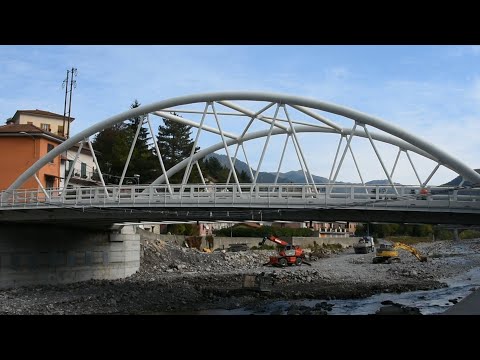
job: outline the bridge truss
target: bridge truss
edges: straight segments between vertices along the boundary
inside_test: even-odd
[[[315,208],[360,208],[377,207],[402,209],[419,208],[452,210],[478,207],[480,200],[478,190],[462,188],[464,180],[480,185],[480,175],[460,160],[424,139],[382,119],[342,106],[307,98],[282,94],[255,92],[219,92],[178,97],[135,108],[99,122],[73,136],[55,148],[19,176],[1,196],[0,209],[70,206],[75,207],[176,207]],[[31,190],[20,189],[23,183],[51,161],[79,143],[79,147],[73,162],[77,163],[81,149],[88,146],[94,159],[101,186],[86,188],[68,188],[75,165],[71,166],[61,189],[45,189],[38,180],[39,189]],[[141,117],[118,185],[113,186],[106,183],[94,151],[91,140],[98,132],[137,116]],[[156,141],[156,124],[164,119],[191,126],[194,141],[189,156],[168,169],[164,167],[166,154],[162,154]],[[141,128],[146,128],[151,137],[151,146],[157,156],[159,176],[150,184],[125,185],[126,176]],[[214,153],[223,154],[230,170],[226,184],[213,184],[202,172],[199,161]],[[428,188],[433,177],[441,167],[448,169],[464,178],[459,187],[432,187],[427,194],[422,194],[422,189]],[[400,175],[397,165],[403,160],[411,170],[415,185],[403,186],[395,179]],[[293,170],[300,168],[297,184],[282,183],[283,169]],[[252,180],[248,183],[241,183],[235,165],[240,160],[247,164],[246,172]],[[387,183],[380,185],[367,184],[375,165]],[[359,177],[346,185],[340,174],[351,176],[353,172]],[[192,171],[198,173],[201,183],[191,184]],[[176,174],[183,174],[181,182],[174,183],[170,180]],[[315,179],[314,172],[329,175],[328,179]]]

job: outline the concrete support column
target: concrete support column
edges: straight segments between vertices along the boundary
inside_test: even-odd
[[[118,279],[127,277],[135,273],[139,269],[140,261],[140,235],[135,233],[135,227],[127,226],[114,232],[85,230],[76,228],[63,228],[41,225],[27,225],[23,224],[19,226],[11,226],[1,225],[0,230],[0,288],[5,288],[28,285],[71,283],[93,279]]]
[[[456,228],[454,229],[453,230],[453,240],[456,241],[460,240],[459,235],[458,229]]]

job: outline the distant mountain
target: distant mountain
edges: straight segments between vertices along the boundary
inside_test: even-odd
[[[274,183],[276,173],[260,172],[257,179],[257,182],[262,183]],[[210,158],[213,157],[217,159],[222,165],[230,169],[230,164],[226,155],[223,155],[214,153],[207,156],[206,158]],[[238,172],[244,171],[250,175],[249,169],[246,163],[237,159],[234,165]],[[290,183],[290,180],[281,176],[280,175],[277,181],[279,183]],[[252,169],[252,173],[255,175],[256,169]]]
[[[221,155],[219,154],[213,153],[205,157],[208,158],[206,159],[213,157],[217,159],[221,164],[229,169],[230,169],[230,164],[226,155]],[[237,159],[235,162],[235,167],[239,172],[244,171],[248,174],[249,174],[248,165],[244,162],[241,161]]]
[[[305,183],[305,178],[304,174],[302,170],[295,171],[289,171],[284,173],[280,172],[278,177],[277,183]],[[276,172],[260,172],[256,182],[263,183],[273,183],[275,179]],[[207,156],[207,158],[213,157],[217,158],[220,163],[224,166],[230,169],[230,165],[227,157],[228,156],[214,153]],[[246,163],[237,159],[235,163],[235,168],[239,171],[244,171],[248,174],[250,174],[248,167]],[[373,180],[365,183],[367,185],[388,185],[389,183],[388,178],[383,180]],[[312,174],[313,179],[316,184],[324,184],[328,183],[328,178],[323,177]],[[252,172],[254,175],[256,169],[253,169]],[[338,184],[343,184],[343,182],[335,182]],[[402,185],[399,183],[395,183],[395,185]]]
[[[298,170],[296,171],[291,171],[284,173],[280,172],[278,178],[277,183],[305,183],[305,178],[302,170]],[[275,180],[276,172],[260,172],[257,179],[257,182],[262,183],[273,183]],[[207,156],[207,158],[214,157],[224,166],[230,169],[230,164],[226,155],[223,155],[214,153]],[[239,171],[245,171],[248,175],[249,173],[248,165],[244,162],[237,159],[235,163],[235,168]],[[328,183],[328,179],[323,177],[311,174],[315,183]],[[256,169],[252,169],[252,173],[255,174]]]
[[[291,171],[284,173],[279,173],[279,176],[288,180],[288,182],[299,183],[304,183],[305,181],[305,176],[302,170],[299,170],[295,171]],[[312,177],[315,183],[328,183],[328,179],[324,177],[313,175],[312,173]],[[276,173],[269,173],[271,174],[276,175]]]
[[[388,179],[384,179],[382,180],[372,180],[365,183],[365,185],[389,185],[390,183]],[[403,184],[399,183],[394,182],[395,185],[401,185]]]
[[[462,176],[457,176],[457,177],[446,183],[440,186],[459,186],[462,180]],[[469,181],[465,181],[463,184],[463,186],[472,186],[472,183]],[[476,172],[480,174],[480,169],[474,169]]]

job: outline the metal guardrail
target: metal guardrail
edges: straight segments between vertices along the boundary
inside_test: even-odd
[[[473,209],[480,210],[480,189],[461,189],[453,187],[429,187],[426,194],[421,193],[421,188],[417,186],[396,186],[396,192],[390,187],[378,185],[372,186],[319,184],[315,185],[295,184],[240,184],[240,188],[235,184],[220,184],[204,185],[200,184],[178,185],[170,185],[170,191],[167,185],[146,185],[94,187],[78,187],[64,190],[57,188],[46,189],[45,192],[38,190],[16,190],[11,194],[7,194],[0,203],[0,210],[23,208],[27,209],[40,208],[80,207],[245,207],[292,208],[345,207],[374,208],[378,209],[387,208],[458,209]]]

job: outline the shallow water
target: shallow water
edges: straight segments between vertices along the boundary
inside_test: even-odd
[[[189,312],[189,314],[206,315],[253,315],[286,314],[289,308],[294,304],[306,306],[314,308],[316,304],[325,301],[329,304],[333,305],[332,310],[327,313],[330,315],[364,315],[373,314],[382,306],[380,302],[389,300],[399,304],[418,308],[422,314],[426,315],[442,313],[455,304],[448,300],[455,300],[459,301],[471,293],[471,289],[480,287],[480,268],[475,268],[459,276],[441,280],[449,287],[433,290],[408,292],[400,293],[382,293],[363,299],[341,300],[327,300],[323,299],[313,300],[304,300],[276,301],[271,303],[263,308],[254,310],[245,308],[239,308],[230,310],[220,309],[214,309],[195,312]]]

